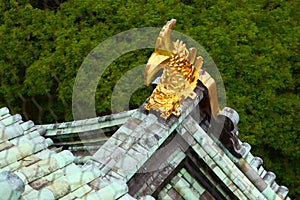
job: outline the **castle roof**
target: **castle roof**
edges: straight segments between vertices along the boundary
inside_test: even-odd
[[[199,84],[195,90],[197,95],[195,99],[188,98],[180,105],[181,115],[177,117],[172,115],[166,120],[154,111],[144,111],[143,106],[139,109],[107,116],[58,124],[42,125],[36,125],[31,121],[23,122],[20,115],[10,115],[8,108],[0,108],[0,194],[3,199],[119,199],[125,200],[130,199],[254,199],[289,199],[287,187],[276,184],[274,173],[265,169],[261,158],[252,155],[250,145],[239,140],[237,127],[238,115],[233,109],[225,107],[216,120],[205,111],[209,110],[208,97],[205,87]]]

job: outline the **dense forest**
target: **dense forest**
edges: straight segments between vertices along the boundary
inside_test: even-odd
[[[140,27],[161,27],[171,18],[177,18],[175,30],[187,35],[201,44],[213,59],[221,74],[226,88],[227,104],[238,112],[240,116],[239,131],[241,140],[251,144],[253,154],[263,157],[265,168],[275,172],[279,184],[286,185],[290,190],[289,197],[300,199],[300,124],[299,120],[300,104],[299,92],[300,88],[299,40],[300,32],[300,3],[296,1],[276,0],[257,0],[251,1],[231,0],[209,1],[181,0],[124,1],[118,0],[87,0],[83,1],[67,0],[1,0],[0,5],[0,107],[7,106],[14,113],[21,113],[25,120],[31,119],[37,123],[51,123],[72,120],[72,89],[78,69],[89,52],[104,40],[123,31]],[[98,116],[111,113],[111,97],[114,86],[124,73],[136,66],[146,63],[152,50],[139,50],[127,53],[112,63],[102,76],[104,81],[100,81],[96,94],[96,108]],[[148,88],[144,86],[134,93],[130,102],[130,108],[138,107],[149,94]]]

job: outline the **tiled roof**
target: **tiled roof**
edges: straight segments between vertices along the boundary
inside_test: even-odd
[[[31,121],[24,122],[19,114],[11,116],[7,108],[1,108],[0,113],[0,191],[1,199],[6,200],[23,199],[21,200],[44,199],[62,199],[67,200],[79,197],[86,199],[99,199],[100,196],[103,199],[115,199],[127,193],[128,189],[126,183],[121,183],[117,182],[105,186],[96,191],[87,184],[97,178],[97,174],[87,170],[82,170],[82,168],[74,163],[75,156],[68,150],[61,151],[53,146],[53,141],[49,138],[43,136],[47,130],[53,130],[53,125],[37,126]],[[116,115],[113,120],[109,120],[101,118],[97,119],[98,123],[103,121],[107,124],[114,125],[119,124],[127,114]],[[131,197],[127,194],[123,199]],[[76,124],[82,123],[82,121],[77,121]],[[57,127],[62,128],[62,123]],[[144,199],[150,199],[146,195]],[[94,119],[85,121],[92,122]],[[133,111],[126,113],[130,115]],[[94,198],[96,194],[97,198]]]
[[[63,146],[77,155],[80,155],[81,153],[86,151],[93,152],[97,151],[101,145],[105,143],[109,137],[111,135],[122,125],[123,125],[136,110],[130,110],[130,111],[118,113],[110,115],[82,120],[78,120],[70,122],[57,123],[53,124],[38,125],[35,127],[41,128],[46,130],[44,136],[53,140],[56,146]]]
[[[7,108],[0,109],[0,188],[0,194],[3,199],[87,199],[146,199],[213,199],[287,199],[288,188],[276,184],[274,172],[266,171],[262,165],[262,159],[253,156],[250,151],[251,147],[248,143],[242,143],[238,138],[237,124],[239,119],[237,113],[229,108],[225,108],[220,114],[220,118],[225,120],[218,136],[217,129],[207,123],[207,116],[199,111],[199,104],[205,100],[205,89],[198,85],[195,91],[198,96],[194,99],[187,98],[181,105],[181,113],[179,117],[172,116],[167,120],[160,117],[158,113],[148,113],[141,109],[110,116],[57,124],[37,126],[31,121],[23,122],[20,115],[11,116]],[[71,151],[78,152],[74,147],[81,148],[81,153],[85,150],[74,143],[70,144],[68,138],[89,133],[105,128],[111,129],[121,126],[111,137],[104,136],[104,143],[95,143],[94,147],[100,147],[90,159],[84,155],[75,157]],[[70,150],[62,150],[54,147],[53,140],[57,146],[63,145]],[[91,137],[91,142],[102,139]],[[84,164],[79,166],[74,162]],[[214,124],[218,127],[218,121]]]

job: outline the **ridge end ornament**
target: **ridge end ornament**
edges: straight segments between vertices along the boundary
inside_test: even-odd
[[[194,90],[197,85],[197,81],[200,80],[199,73],[203,63],[203,58],[200,56],[196,57],[197,51],[194,47],[187,50],[185,42],[177,40],[174,43],[171,38],[171,32],[176,23],[176,19],[172,19],[163,27],[158,36],[155,46],[155,50],[150,57],[145,69],[145,81],[146,85],[149,85],[159,70],[163,69],[163,70],[160,82],[149,97],[147,98],[145,108],[147,110],[153,109],[161,113],[161,117],[166,119],[171,115],[180,116],[180,111],[179,106],[185,99],[189,97],[193,99],[197,96]]]

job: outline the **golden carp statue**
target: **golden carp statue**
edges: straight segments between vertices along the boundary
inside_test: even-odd
[[[163,27],[157,39],[154,51],[148,61],[145,71],[145,81],[146,85],[149,85],[159,70],[163,69],[160,82],[151,95],[146,101],[145,109],[148,110],[152,109],[161,113],[161,117],[167,119],[172,114],[179,116],[180,112],[179,105],[188,97],[195,98],[196,96],[194,90],[197,85],[197,82],[199,78],[199,72],[203,62],[203,60],[200,56],[196,58],[196,50],[194,47],[187,50],[186,46],[183,42],[178,40],[174,43],[171,39],[171,31],[176,23],[176,19],[172,19]]]

